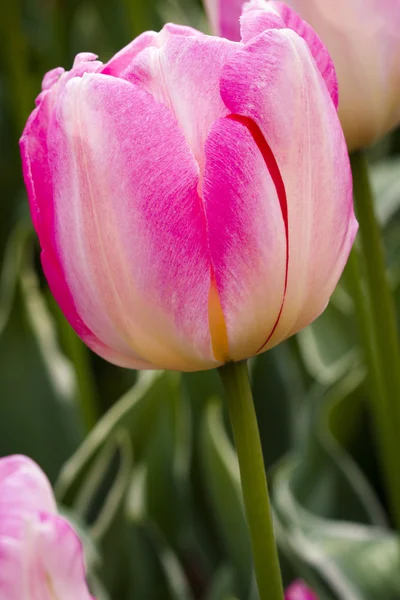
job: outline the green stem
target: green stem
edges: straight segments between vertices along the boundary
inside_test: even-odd
[[[238,363],[230,363],[220,367],[219,372],[226,391],[231,422],[238,456],[245,509],[250,533],[256,577],[260,596],[260,600],[283,600],[284,596],[269,496],[257,421],[247,368],[247,363],[243,361]]]
[[[352,156],[351,161],[353,176],[355,208],[360,227],[361,262],[364,272],[369,308],[361,308],[360,298],[356,304],[359,319],[363,321],[364,344],[373,384],[372,389],[373,400],[372,405],[375,412],[378,443],[384,473],[391,512],[396,525],[400,530],[400,471],[397,458],[399,450],[400,428],[400,351],[394,302],[387,279],[385,258],[379,225],[374,212],[373,195],[369,179],[367,159],[361,151]],[[363,293],[362,287],[358,295]]]

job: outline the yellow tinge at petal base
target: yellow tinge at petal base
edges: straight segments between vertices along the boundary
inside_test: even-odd
[[[229,349],[227,332],[225,320],[215,279],[214,273],[212,272],[211,277],[208,304],[209,327],[212,347],[215,358],[218,362],[224,363],[229,361]]]

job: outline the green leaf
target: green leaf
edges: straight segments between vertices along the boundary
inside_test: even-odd
[[[400,179],[399,175],[400,169],[400,159],[398,158],[389,158],[374,165],[371,169],[371,177],[375,198],[375,207],[379,221],[385,228],[400,209]]]
[[[22,453],[31,457],[39,463],[53,482],[62,465],[81,440],[81,425],[77,416],[74,404],[75,380],[73,370],[59,349],[54,324],[40,290],[37,278],[28,261],[33,247],[27,244],[26,233],[17,230],[10,243],[1,279],[0,313],[2,320],[2,328],[0,332],[0,379],[2,387],[2,401],[0,405],[0,454]]]
[[[297,560],[311,567],[319,577],[319,585],[315,586],[321,600],[395,600],[400,594],[400,539],[387,529],[348,522],[332,521],[315,516],[298,503],[291,486],[297,465],[294,461],[282,466],[275,480],[274,493],[275,504],[284,533],[286,542]]]
[[[96,456],[115,432],[119,429],[125,429],[129,434],[135,457],[138,460],[150,436],[160,404],[172,394],[176,393],[180,377],[176,374],[158,371],[148,371],[140,374],[134,387],[113,406],[94,428],[77,451],[64,466],[56,484],[56,494],[59,500],[67,505],[72,504]]]
[[[312,377],[320,383],[329,385],[340,379],[352,367],[360,361],[356,340],[357,340],[351,303],[346,306],[344,312],[342,298],[343,292],[339,286],[323,314],[312,324],[297,334],[298,341],[303,359]]]
[[[300,460],[291,484],[299,501],[312,512],[324,517],[339,519],[357,520],[377,525],[386,525],[385,514],[374,492],[358,466],[340,443],[348,445],[357,434],[357,427],[360,422],[360,411],[364,410],[366,396],[364,387],[365,375],[363,370],[351,372],[345,379],[326,391],[318,387],[314,388],[304,404],[299,425],[299,433],[301,428],[299,452]]]

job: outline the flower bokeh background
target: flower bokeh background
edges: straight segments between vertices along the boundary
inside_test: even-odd
[[[104,61],[144,29],[159,29],[168,20],[207,30],[207,21],[200,0],[114,0],[16,0],[1,9],[0,38],[0,455],[23,453],[37,461],[52,481],[60,508],[72,521],[84,537],[90,582],[98,600],[257,600],[249,543],[242,505],[237,463],[224,410],[222,387],[215,372],[184,374],[161,372],[137,372],[116,368],[91,353],[69,327],[50,294],[39,263],[39,250],[30,219],[21,173],[18,139],[39,91],[43,73],[56,66],[70,67],[77,52],[91,50]],[[345,273],[325,313],[313,325],[249,364],[274,508],[285,584],[300,577],[311,583],[321,600],[394,600],[400,596],[400,546],[389,517],[375,446],[368,384],[351,298],[349,273]],[[388,272],[400,314],[400,131],[395,131],[369,150],[379,218],[386,249]]]

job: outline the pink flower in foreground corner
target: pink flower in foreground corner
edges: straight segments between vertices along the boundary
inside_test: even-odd
[[[298,580],[292,584],[287,589],[285,593],[285,600],[318,600],[317,597],[302,581]]]
[[[81,543],[75,532],[67,522],[57,514],[57,509],[50,485],[45,475],[35,463],[26,457],[16,455],[0,459],[0,599],[5,600],[93,600],[86,585]]]
[[[337,71],[339,83],[339,113],[349,149],[354,150],[364,147],[380,137],[400,123],[400,0],[285,0],[285,3],[293,9],[314,28],[330,52]],[[240,27],[239,22],[244,0],[204,0],[214,33],[235,41],[240,39]],[[283,3],[271,1],[275,8],[285,19],[288,9]],[[287,26],[292,27],[295,23],[295,18],[291,16]]]
[[[91,54],[78,54],[71,72],[55,69],[45,76],[42,90],[21,138],[23,169],[34,223],[42,249],[42,264],[52,292],[72,326],[94,351],[117,365],[136,368],[163,368],[186,371],[208,369],[264,351],[306,326],[324,310],[347,260],[357,227],[353,210],[348,154],[336,110],[337,88],[333,66],[325,48],[311,31],[305,42],[272,8],[255,0],[249,5],[243,20],[241,42],[207,36],[187,27],[169,24],[159,33],[146,31],[104,65]]]

